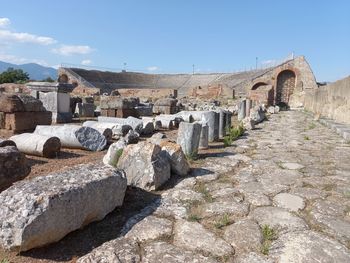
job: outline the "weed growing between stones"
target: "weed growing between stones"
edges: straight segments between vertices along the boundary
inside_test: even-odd
[[[229,128],[226,129],[226,135],[223,140],[224,146],[225,147],[231,146],[234,140],[235,140],[239,137],[243,135],[244,131],[244,128],[242,123],[241,122],[238,126]]]
[[[309,123],[308,130],[314,129],[316,126],[316,124],[312,122],[310,125]]]
[[[213,202],[213,198],[212,196],[206,187],[205,184],[201,183],[198,183],[195,187],[195,191],[196,191],[202,194],[204,198],[205,201],[210,203]]]
[[[272,241],[277,239],[277,234],[275,230],[268,225],[263,225],[262,230],[263,238],[263,242],[261,248],[261,253],[265,254],[263,255],[268,255],[271,244]]]
[[[228,214],[224,214],[215,224],[215,226],[217,229],[221,229],[226,226],[231,224],[232,223],[230,218]]]
[[[196,214],[190,214],[187,219],[188,221],[195,222],[199,222],[201,220],[200,216],[199,216]]]
[[[197,152],[193,152],[189,154],[187,154],[185,155],[187,160],[190,161],[194,161],[198,159],[198,155]]]
[[[9,263],[11,262],[7,259],[5,258],[1,260],[0,263]]]
[[[305,134],[304,139],[305,140],[310,140],[309,136],[306,136]]]

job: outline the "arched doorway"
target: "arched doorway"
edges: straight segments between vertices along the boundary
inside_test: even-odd
[[[262,86],[266,86],[267,84],[263,82],[259,82],[255,84],[254,84],[252,88],[250,89],[255,90],[256,90],[260,87]]]
[[[295,87],[295,79],[296,77],[294,72],[290,70],[284,70],[278,75],[277,80],[276,96],[275,103],[278,104],[283,103],[288,104],[290,96],[293,92]]]
[[[63,83],[68,83],[69,80],[67,75],[65,74],[61,74],[58,79],[58,82]]]

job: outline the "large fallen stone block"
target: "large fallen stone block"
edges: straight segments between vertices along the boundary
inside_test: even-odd
[[[44,176],[36,177],[30,180],[21,181],[15,184],[0,194],[0,245],[4,248],[19,251],[25,251],[36,247],[40,247],[55,242],[59,240],[69,233],[82,227],[94,221],[102,220],[105,216],[117,207],[122,205],[125,193],[127,183],[124,173],[111,167],[100,164],[83,164],[75,167],[69,170]]]
[[[185,154],[186,155],[190,157],[194,157],[197,155],[199,146],[200,137],[202,125],[199,123],[190,123],[182,122],[179,127],[177,139],[177,142],[181,147]]]
[[[149,142],[142,142],[137,144],[129,145],[124,149],[122,155],[119,159],[118,164],[118,168],[123,169],[126,173],[128,185],[139,187],[146,190],[156,190],[167,181],[170,177],[170,165],[168,160],[164,153],[162,153],[160,145],[156,145]]]
[[[56,157],[60,150],[61,146],[60,139],[56,137],[51,136],[47,136],[31,133],[24,133],[18,135],[12,136],[10,139],[16,143],[19,151],[29,155],[41,156],[43,157],[52,158]]]
[[[265,112],[262,106],[259,105],[257,106],[252,109],[251,110],[250,115],[250,119],[254,121],[254,124],[257,124],[261,122],[265,119]]]
[[[75,125],[55,126],[50,126],[38,125],[35,130],[34,133],[47,136],[54,136],[59,138],[61,142],[62,147],[73,148],[80,148],[89,150],[94,151],[100,151],[104,149],[107,145],[107,141],[105,137],[98,131],[92,128],[88,127],[83,127]]]
[[[0,147],[0,191],[4,189],[10,185],[14,182],[19,180],[25,177],[29,174],[31,170],[28,164],[27,165],[27,160],[24,154],[18,151],[18,149],[14,146],[6,146],[4,147]]]
[[[162,150],[165,151],[170,163],[171,169],[172,172],[178,175],[183,176],[187,175],[189,171],[190,168],[187,160],[185,154],[184,154],[180,145],[169,141],[164,140],[159,143]]]

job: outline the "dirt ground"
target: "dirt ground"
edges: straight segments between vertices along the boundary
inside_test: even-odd
[[[104,220],[92,223],[82,229],[72,232],[58,242],[42,248],[33,249],[23,253],[11,252],[0,249],[0,263],[16,263],[49,262],[74,262],[80,257],[86,254],[96,247],[107,241],[118,237],[121,228],[130,217],[138,213],[146,206],[158,198],[162,191],[148,192],[135,188],[128,188],[125,197],[123,206],[108,214]],[[51,159],[40,157],[26,155],[31,168],[31,173],[23,180],[27,180],[34,177],[46,175],[50,173],[62,171],[76,165],[85,163],[100,162],[107,151],[93,152],[82,150],[62,148],[61,151],[56,158]],[[209,154],[222,151],[223,144],[219,142],[211,145],[209,149],[199,151],[199,160],[191,162],[191,167],[196,167],[201,165],[200,159],[205,157]],[[177,130],[163,131],[170,140],[176,141],[177,134]],[[171,187],[171,184],[178,179],[173,177],[165,186],[165,188]],[[141,138],[142,141],[148,138]]]

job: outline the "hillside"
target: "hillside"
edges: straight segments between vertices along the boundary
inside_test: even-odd
[[[0,61],[0,73],[7,70],[10,66],[11,67],[15,69],[21,69],[29,74],[31,80],[42,80],[47,78],[50,77],[55,80],[57,79],[57,70],[53,68],[49,67],[42,66],[38,64],[34,63],[21,64],[21,65],[14,64]]]

